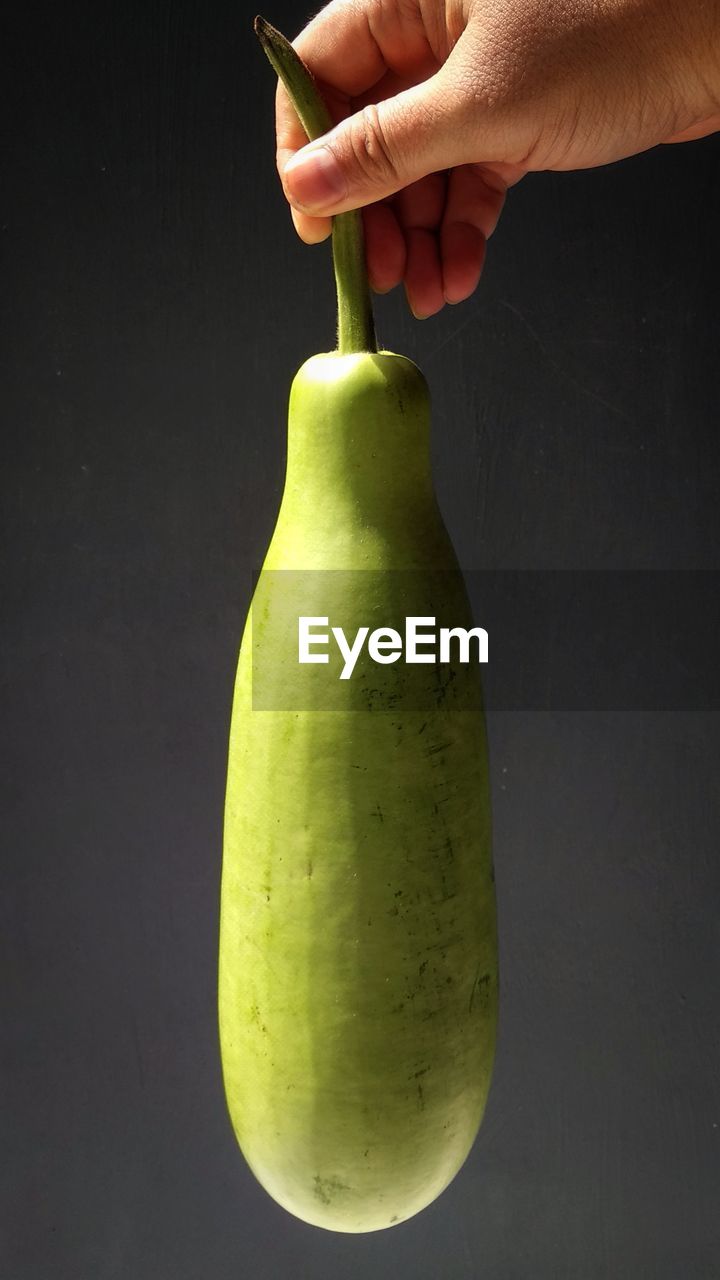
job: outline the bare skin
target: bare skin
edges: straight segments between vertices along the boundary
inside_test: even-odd
[[[531,171],[589,168],[619,160],[662,143],[687,141],[720,130],[720,0],[445,0],[332,0],[292,43],[317,77],[336,125],[330,133],[309,145],[281,83],[277,95],[277,164],[298,234],[307,244],[322,241],[330,234],[330,214],[363,207],[369,277],[375,292],[385,292],[402,283],[412,312],[423,319],[472,295],[480,279],[487,241],[499,220],[507,189]]]

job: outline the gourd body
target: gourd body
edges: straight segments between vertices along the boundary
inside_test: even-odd
[[[327,613],[327,585],[350,639],[359,625],[392,625],[389,615],[443,616],[451,626],[472,626],[464,586],[435,498],[430,474],[429,403],[425,381],[410,360],[389,353],[344,355],[313,356],[298,372],[291,391],[286,482],[279,517],[253,599],[241,646],[231,724],[221,900],[219,1011],[223,1072],[229,1112],[241,1149],[260,1183],[286,1209],[309,1223],[343,1232],[372,1231],[403,1221],[430,1203],[454,1177],[472,1147],[485,1107],[494,1053],[497,1003],[497,954],[485,729],[475,672],[468,666],[416,665],[409,695],[402,662],[359,669],[345,682],[329,667],[312,667],[315,694],[296,700],[297,665],[283,653],[273,665],[273,616]]]

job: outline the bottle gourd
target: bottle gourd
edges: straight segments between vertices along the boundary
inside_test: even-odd
[[[222,1066],[228,1109],[240,1147],[256,1178],[279,1204],[308,1223],[340,1232],[370,1232],[404,1221],[432,1202],[454,1177],[470,1151],[482,1119],[494,1058],[497,1005],[497,947],[485,728],[476,669],[468,665],[359,661],[350,679],[338,679],[342,661],[299,668],[296,649],[282,644],[300,615],[330,618],[318,635],[339,621],[351,642],[359,626],[401,626],[409,614],[463,628],[473,626],[462,577],[434,495],[430,467],[429,397],[424,377],[410,359],[376,349],[358,212],[334,218],[333,249],[338,290],[338,351],[311,357],[296,374],[290,395],[286,481],[276,527],[254,593],[240,649],[230,733],[220,917],[219,1019]],[[259,18],[255,27],[311,138],[326,131],[330,118],[308,71],[280,34]]]

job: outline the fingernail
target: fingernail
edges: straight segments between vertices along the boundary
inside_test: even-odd
[[[284,172],[284,176],[291,199],[308,211],[324,211],[329,207],[339,202],[346,192],[346,184],[340,167],[333,153],[325,145],[312,149],[303,149],[288,162]]]

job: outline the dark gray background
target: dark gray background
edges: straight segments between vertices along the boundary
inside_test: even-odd
[[[273,78],[251,34],[252,9],[220,0],[111,0],[101,5],[77,2],[3,7],[7,157],[3,194],[3,757],[2,1274],[12,1280],[340,1280],[405,1276],[420,1280],[708,1280],[720,1277],[720,1101],[718,1097],[719,715],[700,711],[501,712],[490,717],[502,962],[502,1024],[496,1074],[484,1128],[466,1167],[439,1201],[405,1226],[364,1238],[328,1234],[296,1221],[270,1201],[244,1165],[225,1113],[216,1034],[215,983],[225,752],[236,653],[251,582],[271,532],[282,488],[287,388],[301,361],[335,341],[328,246],[307,249],[295,238],[274,170]],[[720,137],[586,174],[530,177],[511,194],[476,298],[425,323],[413,322],[398,293],[377,305],[381,341],[417,359],[432,385],[436,487],[463,565],[491,569],[718,569],[719,404],[717,290]],[[267,17],[294,35],[309,14],[281,2]]]

